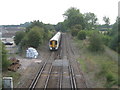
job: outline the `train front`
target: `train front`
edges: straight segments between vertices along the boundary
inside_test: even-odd
[[[52,40],[49,42],[49,46],[50,50],[57,50],[58,48],[57,41],[56,40]]]

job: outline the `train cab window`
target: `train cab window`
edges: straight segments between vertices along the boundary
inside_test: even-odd
[[[57,41],[55,41],[55,45],[57,45]]]
[[[50,45],[52,45],[52,41],[50,41]]]

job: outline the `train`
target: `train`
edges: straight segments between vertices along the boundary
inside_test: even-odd
[[[59,46],[60,46],[62,33],[61,32],[57,32],[49,41],[49,48],[51,51],[56,50],[58,50]]]

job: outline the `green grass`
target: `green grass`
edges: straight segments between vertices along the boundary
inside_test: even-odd
[[[84,73],[88,74],[88,76],[91,75],[92,72],[94,74],[92,79],[98,81],[98,83],[102,83],[100,87],[107,87],[105,88],[117,87],[118,81],[118,62],[112,58],[106,53],[108,52],[103,51],[105,52],[93,52],[89,51],[87,47],[89,46],[83,42],[85,42],[86,41],[78,40],[75,37],[75,43],[79,49],[81,53],[79,54],[81,54],[79,59],[77,59],[80,63],[82,69]]]
[[[85,61],[82,59],[79,58],[77,59],[80,64],[83,71],[84,72],[86,72],[87,69],[85,65]]]
[[[15,86],[19,80],[19,79],[21,75],[19,73],[10,71],[7,71],[3,72],[3,77],[12,77],[13,79],[13,85]]]

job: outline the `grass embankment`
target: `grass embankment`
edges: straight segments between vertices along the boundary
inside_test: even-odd
[[[94,53],[88,50],[88,44],[87,40],[79,40],[75,39],[75,42],[78,48],[79,48],[80,54],[80,58],[78,58],[78,60],[80,63],[82,71],[84,72],[86,76],[89,80],[89,82],[91,82],[93,86],[90,87],[101,88],[105,87],[109,88],[113,87],[117,87],[118,83],[118,61],[114,60],[106,51],[102,52],[94,52]]]

